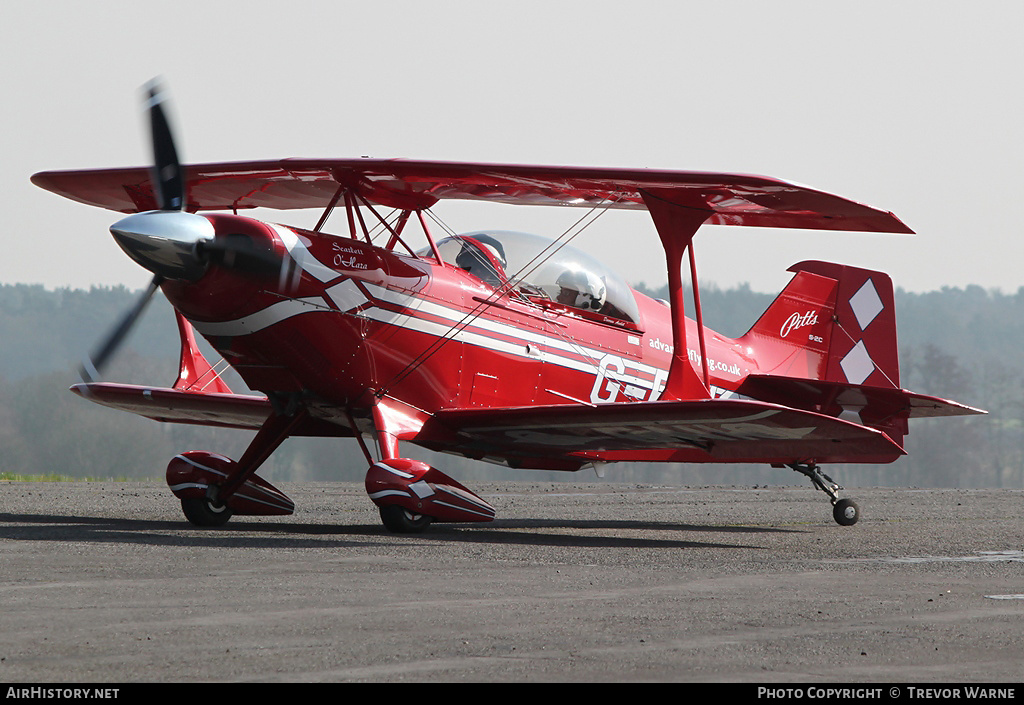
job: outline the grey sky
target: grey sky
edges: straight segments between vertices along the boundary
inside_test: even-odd
[[[3,116],[0,203],[6,222],[0,282],[41,282],[50,287],[121,283],[140,289],[150,277],[119,251],[106,230],[117,215],[67,201],[30,185],[29,176],[40,170],[139,165],[148,161],[140,112],[140,86],[153,76],[163,76],[171,93],[184,161],[197,162],[293,157],[385,157],[742,172],[788,179],[893,212],[919,234],[909,236],[708,227],[697,238],[700,279],[726,287],[747,281],[757,291],[777,291],[789,278],[785,267],[804,259],[827,259],[888,271],[897,285],[915,291],[973,284],[1015,292],[1024,282],[1017,204],[1024,189],[1024,141],[1021,137],[1024,3],[1014,2],[550,2],[221,2],[12,2],[6,3],[0,33]],[[664,283],[664,262],[653,229],[644,213],[608,213],[575,242],[619,269],[631,282]],[[575,210],[442,203],[436,210],[455,230],[495,227],[558,235],[582,214]],[[310,214],[259,213],[268,219],[311,226]]]

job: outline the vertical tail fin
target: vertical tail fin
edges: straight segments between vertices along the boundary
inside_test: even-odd
[[[747,334],[739,340],[756,349],[761,373],[748,375],[736,391],[743,396],[825,414],[875,428],[902,446],[910,418],[985,413],[954,402],[905,391],[900,385],[893,288],[890,278],[884,273],[817,261],[806,261],[789,268],[797,274]]]
[[[760,372],[772,375],[885,388],[899,388],[899,370],[893,289],[890,278],[885,273],[819,261],[805,261],[789,267],[796,275],[744,337],[739,339],[757,349],[759,360],[765,360]]]

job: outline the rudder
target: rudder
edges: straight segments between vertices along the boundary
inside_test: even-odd
[[[899,370],[893,289],[890,277],[881,272],[821,261],[803,261],[789,268],[795,275],[746,335],[739,339],[757,348],[762,372],[771,375],[886,388],[899,388]]]
[[[885,388],[899,388],[900,382],[895,307],[892,280],[883,272],[819,261],[805,261],[792,266],[789,270],[809,272],[837,280],[836,303],[833,314],[833,325],[824,379],[828,381]]]

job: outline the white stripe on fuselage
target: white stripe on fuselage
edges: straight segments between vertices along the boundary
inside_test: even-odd
[[[610,371],[602,363],[611,353],[589,348],[569,339],[550,336],[533,330],[486,318],[419,297],[363,282],[373,298],[403,309],[395,311],[377,306],[370,306],[352,314],[382,323],[507,354],[550,363],[564,368],[608,378],[625,388],[634,387],[650,393],[657,379],[664,381],[664,370],[627,357],[613,355],[623,368]],[[253,314],[229,321],[217,322],[192,321],[195,328],[204,335],[218,337],[233,337],[251,334],[298,315],[317,311],[332,312],[351,310],[368,301],[349,278],[326,289],[327,299],[336,304],[337,309],[329,307],[324,297],[312,297],[280,301]],[[574,358],[559,353],[570,353],[579,357]],[[308,259],[302,266],[308,271]],[[428,316],[442,320],[428,320]]]
[[[452,322],[452,326],[441,326],[446,330],[469,321],[468,325],[488,332],[511,337],[527,343],[542,345],[550,349],[573,353],[594,361],[593,363],[565,359],[572,363],[572,368],[587,371],[594,371],[598,362],[607,355],[606,351],[593,350],[573,341],[562,338],[553,337],[524,328],[481,317],[477,314],[468,314],[424,299],[370,284],[366,284],[367,288],[375,298],[409,309],[442,318]],[[658,374],[658,368],[630,359],[629,364],[640,372],[652,375]],[[545,352],[542,356],[543,361],[553,361],[551,354]],[[494,339],[484,336],[488,340]]]
[[[275,224],[268,224],[278,235],[292,259],[297,263],[299,268],[318,280],[325,283],[340,276],[338,272],[323,264],[310,252],[302,238],[289,228]]]
[[[251,315],[230,321],[220,322],[207,322],[190,320],[195,328],[203,335],[218,337],[233,337],[247,335],[258,331],[297,315],[314,311],[334,311],[325,304],[323,297],[310,297],[303,299],[287,299],[271,305]]]
[[[372,295],[378,299],[423,314],[445,319],[445,323],[427,320],[408,313],[398,313],[374,307],[360,313],[364,316],[380,322],[496,351],[539,360],[565,368],[597,376],[597,380],[591,394],[591,402],[609,401],[615,397],[615,392],[604,387],[605,379],[635,399],[653,399],[660,395],[666,378],[666,371],[629,358],[585,347],[571,340],[551,336],[461,311],[417,297],[367,284]],[[538,355],[527,351],[528,345],[536,345],[564,352],[575,353],[583,360],[540,350]],[[470,327],[490,333],[514,338],[516,342],[505,341],[469,329]],[[606,365],[610,357],[615,361]],[[650,375],[646,379],[637,375]],[[652,394],[655,385],[659,388]]]

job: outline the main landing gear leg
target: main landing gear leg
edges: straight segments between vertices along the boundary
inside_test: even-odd
[[[823,473],[818,465],[813,463],[795,463],[786,465],[809,478],[813,485],[828,495],[833,506],[833,517],[838,524],[845,526],[851,526],[857,522],[860,514],[858,505],[850,499],[840,499],[837,491],[844,489],[827,475]]]

